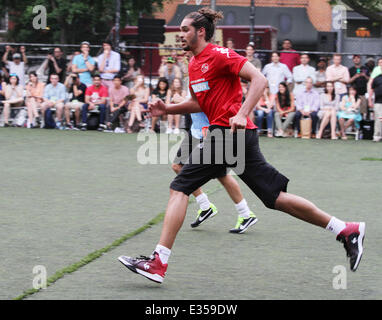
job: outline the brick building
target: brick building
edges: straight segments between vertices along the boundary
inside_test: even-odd
[[[296,48],[302,50],[316,50],[317,46],[318,32],[331,32],[332,16],[332,10],[327,0],[256,0],[255,21],[255,25],[270,25],[278,29],[278,39],[279,45],[282,39],[288,38],[292,40]],[[216,0],[216,6],[218,10],[223,11],[225,18],[220,24],[225,25],[250,25],[249,12],[250,0]],[[188,2],[183,0],[175,0],[165,3],[165,11],[156,14],[157,18],[165,19],[168,25],[178,25],[184,16],[189,12],[196,10],[202,6],[210,6],[210,0],[202,0],[200,5],[196,4],[201,2],[197,0],[189,0]]]

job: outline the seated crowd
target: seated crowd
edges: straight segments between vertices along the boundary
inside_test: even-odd
[[[0,88],[1,123],[6,127],[10,125],[9,121],[12,108],[25,106],[27,110],[25,126],[29,128],[38,127],[79,130],[97,129],[108,132],[135,132],[143,128],[158,132],[158,120],[162,120],[166,125],[166,133],[179,134],[181,115],[170,115],[161,119],[153,117],[149,122],[144,120],[148,102],[154,99],[160,99],[166,103],[178,103],[186,99],[188,83],[188,61],[190,57],[188,53],[181,55],[175,50],[168,56],[163,58],[158,72],[159,76],[156,87],[151,92],[140,69],[132,56],[127,57],[127,71],[123,75],[121,71],[121,55],[113,50],[110,42],[103,42],[103,52],[96,58],[90,56],[90,43],[82,42],[79,51],[74,53],[69,62],[63,58],[63,51],[57,47],[47,56],[42,69],[49,71],[46,83],[41,82],[36,72],[30,72],[25,80],[25,69],[28,62],[25,52],[25,47],[20,47],[19,53],[8,45],[2,58]],[[268,84],[251,117],[258,127],[259,133],[265,132],[268,137],[285,137],[290,136],[301,137],[302,131],[307,131],[304,120],[309,119],[309,137],[320,139],[325,136],[335,139],[347,139],[347,128],[359,129],[361,121],[370,118],[370,111],[374,112],[374,141],[380,141],[382,137],[381,129],[382,111],[382,58],[378,59],[376,67],[369,61],[363,66],[359,55],[353,55],[354,67],[348,68],[342,65],[342,55],[333,54],[331,65],[327,66],[328,62],[326,58],[320,58],[317,63],[317,69],[310,65],[309,54],[285,53],[272,52],[271,61],[262,68],[262,62],[257,58],[253,45],[248,45],[245,52],[248,59],[268,79]],[[244,99],[248,86],[243,79],[242,86]],[[292,51],[290,41],[286,40],[284,48]]]

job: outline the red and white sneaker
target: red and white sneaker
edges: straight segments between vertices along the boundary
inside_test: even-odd
[[[158,283],[162,283],[167,269],[168,264],[162,264],[158,253],[154,251],[150,257],[142,256],[134,259],[130,257],[125,256],[121,256],[117,259],[130,270],[143,276],[153,281]]]
[[[365,235],[365,222],[356,223],[352,222],[353,223],[346,223],[346,227],[337,235],[336,240],[342,242],[346,251],[347,255],[350,259],[350,268],[352,271],[356,271],[362,257],[363,251],[363,243]]]

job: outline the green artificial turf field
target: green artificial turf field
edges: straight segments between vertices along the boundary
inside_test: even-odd
[[[258,216],[259,222],[242,235],[231,234],[227,231],[235,225],[237,213],[231,200],[217,181],[211,181],[203,187],[220,211],[215,217],[196,229],[189,228],[198,210],[192,196],[185,222],[175,243],[164,283],[159,285],[130,272],[116,260],[119,255],[150,255],[158,241],[169,192],[168,186],[174,176],[169,163],[145,165],[138,163],[137,154],[144,142],[137,140],[137,135],[35,129],[0,128],[0,249],[0,299],[282,299],[382,299],[381,210],[382,161],[367,161],[382,158],[382,144],[369,141],[349,141],[278,139],[260,138],[260,145],[267,160],[291,180],[287,191],[306,197],[324,210],[345,221],[366,221],[365,252],[357,273],[350,272],[344,249],[333,234],[295,219],[283,213],[267,209],[240,180],[240,185],[250,207]],[[43,266],[47,273],[48,288],[34,291],[35,266]],[[338,266],[346,268],[346,289],[335,289],[333,285],[337,275],[335,271]]]

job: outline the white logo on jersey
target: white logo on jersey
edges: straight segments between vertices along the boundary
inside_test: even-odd
[[[228,59],[229,57],[230,59],[229,53],[229,49],[227,48],[220,48],[216,47],[212,49],[219,52],[222,54],[226,54]]]
[[[192,89],[193,89],[194,93],[196,93],[204,91],[210,90],[208,83],[208,81],[204,81],[206,82],[203,82],[191,85]]]
[[[203,64],[201,68],[201,72],[204,73],[208,71],[209,67],[207,63]]]

